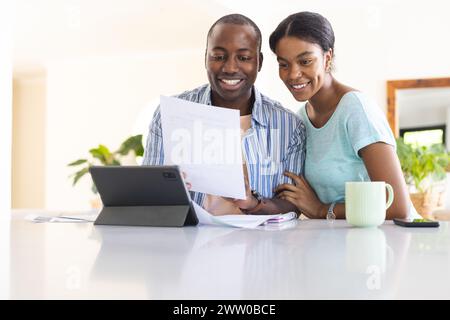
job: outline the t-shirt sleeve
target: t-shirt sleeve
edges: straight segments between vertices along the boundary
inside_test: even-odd
[[[358,152],[363,148],[373,143],[382,142],[396,147],[395,139],[389,126],[385,115],[379,107],[373,102],[361,95],[354,94],[347,109],[348,114],[347,119],[347,130],[352,148],[357,156],[359,156]]]

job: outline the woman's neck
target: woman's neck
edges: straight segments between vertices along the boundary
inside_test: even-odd
[[[313,125],[317,128],[319,128],[325,125],[331,117],[335,111],[343,95],[347,92],[355,90],[340,83],[331,76],[331,75],[330,74],[320,90],[310,99],[308,101],[306,110],[309,118]]]
[[[323,115],[332,114],[336,108],[339,101],[342,96],[342,85],[330,75],[329,75],[320,90],[312,97],[308,101],[308,102],[316,114]]]

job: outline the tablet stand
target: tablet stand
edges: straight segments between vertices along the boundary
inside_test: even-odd
[[[167,205],[163,206],[104,206],[94,224],[97,225],[116,225],[139,226],[172,227],[179,227],[191,225],[196,225],[198,221],[191,205]]]

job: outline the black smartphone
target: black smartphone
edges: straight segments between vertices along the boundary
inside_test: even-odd
[[[407,227],[439,227],[439,222],[437,221],[426,219],[400,219],[394,218],[393,220],[395,224],[400,226]]]

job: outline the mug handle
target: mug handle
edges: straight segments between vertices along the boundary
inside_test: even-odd
[[[386,206],[386,210],[392,205],[394,198],[394,193],[393,189],[391,185],[387,183],[385,183],[386,189],[387,187],[388,194],[388,198]]]

